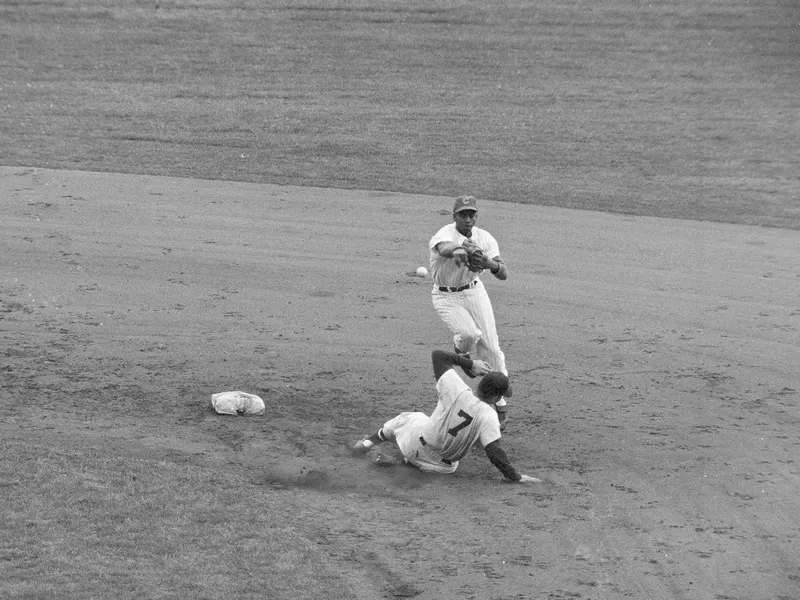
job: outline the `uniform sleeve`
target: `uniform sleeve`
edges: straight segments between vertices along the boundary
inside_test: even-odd
[[[444,226],[437,231],[431,239],[429,243],[429,247],[433,252],[435,246],[441,242],[450,242],[454,241],[453,236],[448,227],[449,226]]]
[[[495,410],[488,405],[485,405],[485,410],[481,416],[480,428],[478,436],[478,440],[483,447],[487,447],[492,443],[501,439],[500,423]]]
[[[486,234],[487,238],[486,242],[487,246],[484,254],[490,258],[493,258],[500,255],[499,246],[497,242],[493,236],[487,232]]]
[[[500,445],[498,439],[495,442],[485,447],[485,451],[490,461],[505,477],[511,481],[517,482],[521,479],[521,475],[518,470],[514,467],[504,450]]]
[[[438,381],[447,370],[456,365],[461,367],[466,371],[472,370],[473,362],[471,359],[453,352],[448,352],[440,350],[434,350],[432,353],[432,360],[434,376]]]

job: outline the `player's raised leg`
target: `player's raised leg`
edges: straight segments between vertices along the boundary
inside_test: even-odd
[[[465,295],[465,308],[470,312],[470,317],[482,333],[474,352],[474,357],[483,360],[489,364],[492,369],[508,375],[504,353],[500,347],[496,324],[491,302],[485,289],[482,285]]]
[[[482,330],[478,327],[470,312],[463,303],[462,293],[452,297],[444,293],[440,295],[433,294],[433,305],[438,315],[453,335],[454,345],[458,352],[469,353],[481,338],[483,334]]]

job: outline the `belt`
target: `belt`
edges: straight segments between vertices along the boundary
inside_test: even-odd
[[[447,465],[452,465],[452,461],[447,459],[441,458],[441,462]],[[425,439],[421,436],[419,439],[421,443],[424,447],[428,445]]]
[[[443,286],[437,288],[441,292],[460,292],[471,288],[476,285],[478,280],[477,279],[463,286],[457,287],[449,287]]]

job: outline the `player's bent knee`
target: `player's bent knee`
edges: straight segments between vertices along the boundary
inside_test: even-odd
[[[468,349],[473,347],[480,341],[481,337],[481,331],[476,331],[474,332],[463,332],[456,336],[455,345],[462,349]]]

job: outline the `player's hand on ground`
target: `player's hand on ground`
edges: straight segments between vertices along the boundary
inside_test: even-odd
[[[540,483],[544,482],[541,479],[523,474],[520,479],[515,483]]]
[[[485,361],[478,359],[473,359],[473,365],[471,371],[476,375],[484,375],[490,372],[491,370],[490,366]]]

